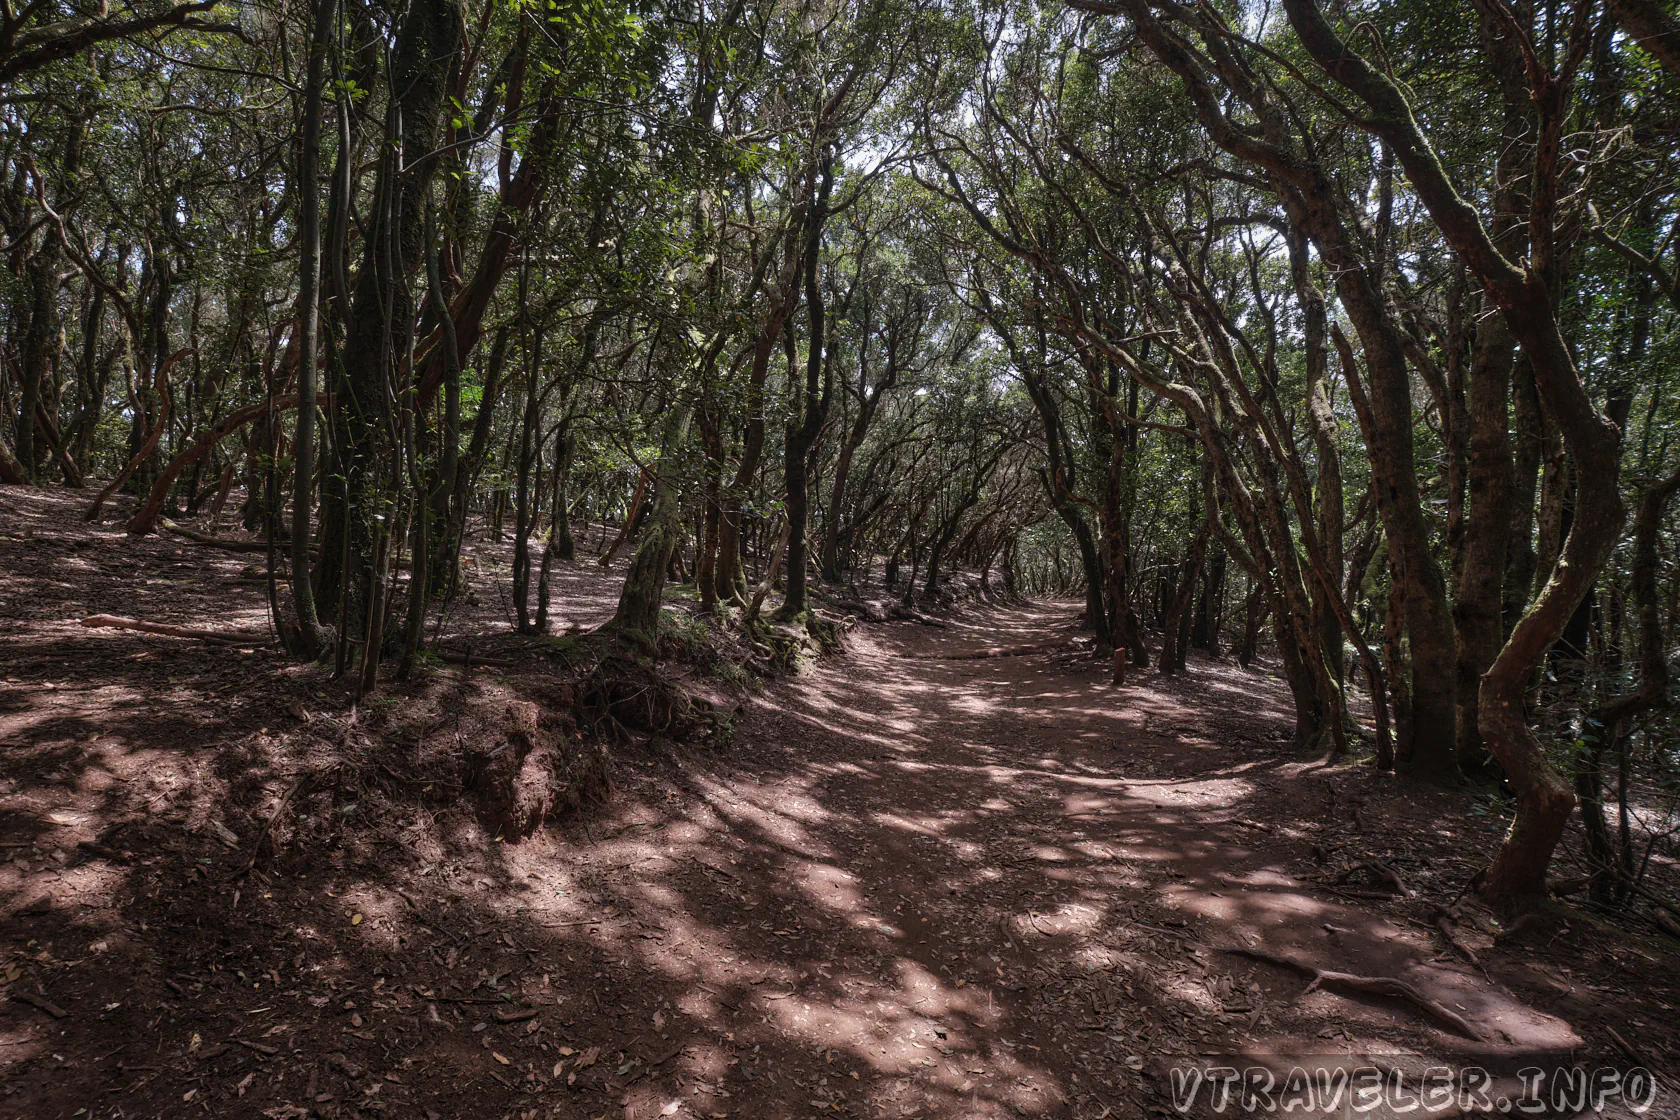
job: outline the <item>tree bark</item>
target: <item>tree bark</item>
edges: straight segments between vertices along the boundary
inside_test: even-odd
[[[337,401],[343,445],[345,541],[350,563],[334,589],[343,626],[340,642],[362,637],[364,657],[369,664],[378,661],[372,646],[380,621],[373,591],[382,575],[378,570],[392,509],[382,490],[380,462],[388,455],[396,388],[392,384],[411,349],[415,315],[408,277],[424,263],[423,222],[428,189],[439,162],[432,154],[440,134],[446,92],[461,45],[463,22],[459,0],[413,0],[403,21],[392,57],[385,143],[370,209],[370,230],[347,321],[342,363],[343,394]]]
[[[291,588],[300,652],[311,660],[329,645],[333,636],[321,625],[315,601],[310,558],[313,485],[316,465],[315,408],[319,381],[317,355],[321,237],[318,185],[326,58],[338,0],[317,0],[308,54],[297,173],[299,273],[298,324],[298,398],[310,404],[298,410],[294,440],[294,464],[291,521]]]
[[[810,207],[804,251],[804,297],[809,324],[802,401],[797,427],[791,424],[785,441],[784,477],[786,485],[788,526],[786,593],[780,615],[791,619],[805,612],[807,605],[807,535],[809,524],[809,496],[808,485],[809,453],[821,433],[831,401],[833,356],[828,352],[825,335],[826,311],[821,282],[821,238],[828,214],[828,203],[834,177],[832,148],[826,148],[821,162],[819,183]]]
[[[662,439],[663,446],[651,515],[625,581],[615,614],[608,627],[647,653],[656,649],[663,592],[670,560],[682,541],[680,471],[685,453],[691,407],[686,401],[671,406]]]
[[[1415,191],[1449,244],[1479,280],[1529,358],[1540,394],[1576,464],[1576,505],[1567,540],[1543,590],[1515,628],[1482,681],[1480,730],[1518,797],[1515,822],[1486,874],[1483,891],[1491,903],[1511,911],[1544,896],[1546,870],[1575,803],[1571,789],[1545,756],[1529,727],[1524,703],[1527,680],[1593,584],[1613,549],[1626,516],[1619,488],[1619,432],[1596,408],[1582,384],[1557,319],[1550,279],[1556,265],[1555,224],[1561,178],[1559,167],[1572,72],[1554,73],[1532,64],[1529,79],[1539,125],[1530,177],[1529,254],[1520,266],[1503,256],[1473,208],[1457,193],[1433,148],[1426,141],[1399,86],[1341,42],[1313,0],[1285,0],[1285,9],[1303,45],[1325,71],[1372,107],[1371,128],[1393,148]],[[1572,40],[1569,57],[1580,59]]]
[[[1454,603],[1454,617],[1457,640],[1457,751],[1461,766],[1481,770],[1485,753],[1479,726],[1479,700],[1482,676],[1493,663],[1504,641],[1503,590],[1511,528],[1514,474],[1507,429],[1507,402],[1514,345],[1501,314],[1493,311],[1482,318],[1477,329],[1469,373],[1468,398],[1469,453],[1468,472],[1469,507],[1464,530],[1462,559]]]

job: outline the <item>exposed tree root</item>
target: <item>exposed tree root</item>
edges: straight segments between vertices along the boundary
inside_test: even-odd
[[[887,603],[880,601],[873,602],[854,599],[835,600],[833,606],[837,609],[872,623],[882,623],[888,621]]]
[[[711,703],[692,697],[687,691],[663,677],[651,663],[619,651],[605,656],[579,688],[578,711],[587,730],[622,738],[624,732],[637,732],[682,741],[708,736],[717,729],[718,721]]]
[[[1371,977],[1326,970],[1289,958],[1243,947],[1226,947],[1220,951],[1289,969],[1312,978],[1303,994],[1322,988],[1386,996],[1408,1002],[1432,1018],[1471,1039],[1482,1041],[1482,1036],[1469,1022],[1439,1003],[1425,996],[1410,984],[1392,977]]]
[[[1435,925],[1449,945],[1472,965],[1480,970],[1483,968],[1477,955],[1459,934],[1457,924],[1457,915],[1446,907],[1437,907],[1434,917]]]

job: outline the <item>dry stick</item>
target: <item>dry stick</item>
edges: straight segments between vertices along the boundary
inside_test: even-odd
[[[11,992],[11,998],[37,1008],[55,1019],[64,1019],[69,1013],[49,1000],[27,992]]]
[[[493,1016],[499,1024],[513,1024],[527,1021],[536,1018],[541,1012],[533,1007],[519,1010],[511,1011],[498,1010],[493,1012]]]
[[[234,877],[239,877],[249,873],[254,867],[260,855],[261,845],[270,834],[274,825],[286,807],[300,789],[315,776],[313,772],[307,772],[298,776],[282,796],[275,808],[268,816],[255,839],[250,856],[243,869],[237,872]]]
[[[1466,1020],[1437,1002],[1429,999],[1410,984],[1392,977],[1370,977],[1325,970],[1285,957],[1240,947],[1227,947],[1220,950],[1225,953],[1245,957],[1295,971],[1313,977],[1303,995],[1322,987],[1333,987],[1361,993],[1383,995],[1409,1002],[1424,1012],[1468,1037],[1480,1041],[1483,1037]]]
[[[1642,1053],[1630,1044],[1609,1024],[1605,1024],[1605,1028],[1617,1045],[1630,1060],[1639,1066],[1649,1067],[1649,1062]]]
[[[1064,647],[1066,643],[1048,643],[1035,645],[1016,647],[992,647],[980,650],[960,653],[927,655],[918,659],[935,660],[979,660],[1002,657],[1013,657],[1056,652]]]
[[[111,615],[98,614],[81,619],[79,624],[87,628],[113,628],[176,637],[196,639],[239,645],[269,642],[269,634],[208,630],[145,622]]]
[[[1449,945],[1486,976],[1486,971],[1475,952],[1459,935],[1454,915],[1444,907],[1437,908],[1434,918],[1435,926]]]
[[[429,651],[446,663],[486,667],[515,667],[521,663],[511,659],[490,658],[467,651],[459,651],[442,647],[434,647]]]

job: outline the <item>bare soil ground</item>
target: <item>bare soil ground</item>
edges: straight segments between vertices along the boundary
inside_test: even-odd
[[[1455,949],[1434,922],[1505,828],[1498,805],[1462,794],[1401,789],[1397,777],[1292,757],[1285,690],[1268,672],[1198,659],[1177,679],[1145,671],[1122,689],[1075,646],[1071,604],[968,608],[941,628],[899,622],[853,628],[843,654],[745,690],[695,676],[733,715],[728,747],[687,748],[656,736],[615,750],[616,797],[519,840],[496,833],[464,794],[421,764],[440,739],[471,751],[497,705],[555,697],[568,678],[564,643],[504,635],[505,570],[487,545],[474,575],[477,606],[456,613],[448,630],[518,669],[436,668],[353,709],[343,687],[261,645],[224,647],[77,625],[92,612],[232,630],[264,627],[263,585],[239,575],[256,558],[80,522],[81,494],[0,491],[0,1007],[0,1117],[810,1117],[1136,1117],[1172,1114],[1166,1070],[1180,1055],[1385,1055],[1384,1061],[1646,1063],[1666,1085],[1652,1116],[1675,1116],[1680,1037],[1675,947],[1581,918],[1500,938],[1490,918],[1466,908]],[[1360,975],[1399,977],[1466,1022],[1468,1035],[1397,999],[1316,989],[1290,970],[1223,952],[1236,946]],[[612,609],[615,577],[587,558],[559,573],[556,632],[597,623]],[[1051,648],[1051,652],[966,659],[980,649]]]

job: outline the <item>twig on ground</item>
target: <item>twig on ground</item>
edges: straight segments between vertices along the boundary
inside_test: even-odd
[[[17,991],[10,993],[12,999],[25,1003],[38,1009],[55,1019],[62,1019],[68,1017],[68,1012],[58,1006],[48,999],[26,992]]]
[[[246,540],[218,538],[178,525],[167,519],[160,519],[158,526],[167,532],[210,547],[237,553],[267,553],[269,545],[265,540]],[[290,551],[290,541],[277,538],[273,545],[279,551]],[[311,549],[311,555],[319,557],[319,549]]]
[[[300,789],[315,776],[312,770],[300,775],[284,793],[275,808],[268,816],[256,837],[250,856],[242,869],[236,873],[235,877],[242,876],[250,872],[259,858],[262,844],[270,834],[273,826],[285,808]]]

